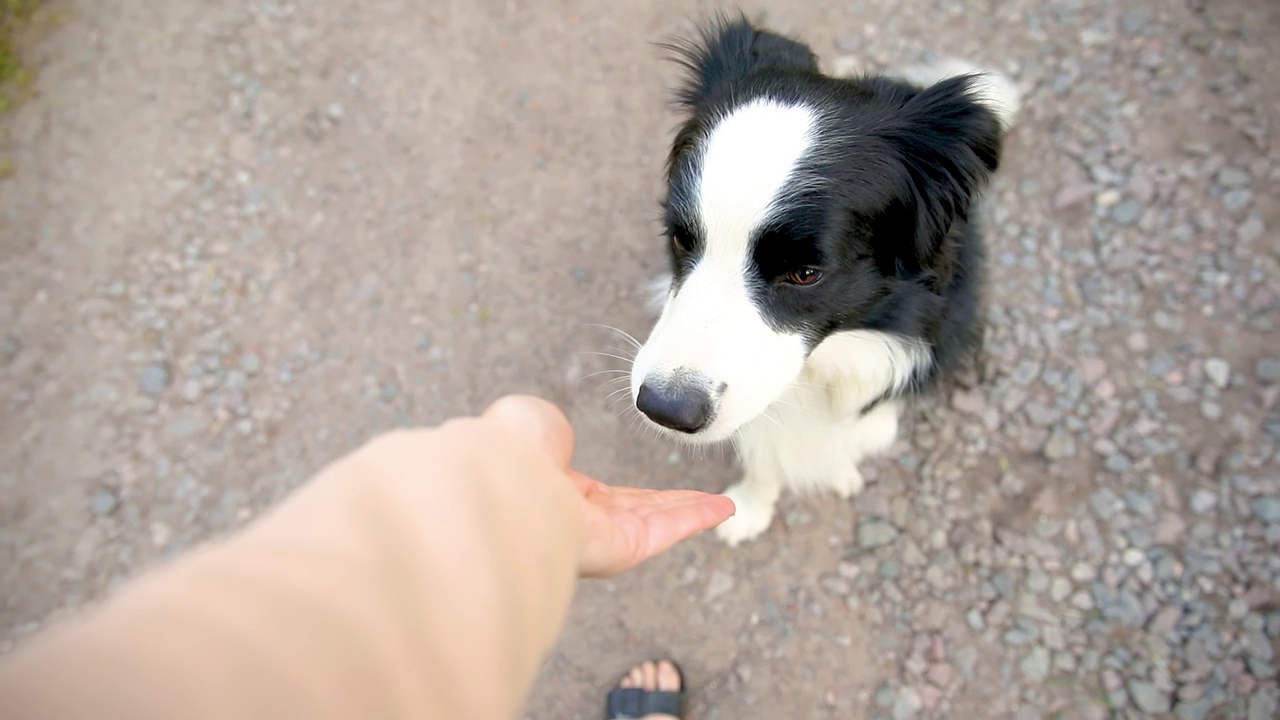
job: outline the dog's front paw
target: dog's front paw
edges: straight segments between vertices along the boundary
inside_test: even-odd
[[[758,537],[768,529],[772,522],[774,514],[774,502],[763,502],[752,497],[750,492],[744,489],[744,483],[740,482],[732,486],[723,493],[734,501],[736,509],[735,515],[717,527],[715,531],[719,538],[732,548],[744,542],[749,541]]]
[[[861,474],[858,470],[854,469],[833,481],[832,485],[833,489],[838,497],[843,500],[849,500],[855,495],[861,492],[864,487],[864,480]]]

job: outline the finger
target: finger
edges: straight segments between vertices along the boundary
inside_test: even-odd
[[[564,468],[568,466],[572,456],[574,441],[573,429],[565,415],[552,403],[535,397],[514,395],[500,398],[487,409],[483,416],[532,439],[548,454],[559,467]]]
[[[654,502],[654,495],[649,495],[649,501],[638,503],[643,507],[617,508],[613,513],[598,507],[591,509],[599,513],[594,532],[590,532],[580,565],[580,574],[585,577],[601,577],[613,575],[633,567],[669,549],[676,544],[723,522],[735,512],[733,501],[725,496],[691,492],[690,497],[684,497],[666,506]]]
[[[688,498],[675,505],[657,511],[645,518],[649,531],[647,535],[649,542],[646,551],[647,557],[651,557],[668,549],[675,544],[722,523],[735,513],[733,501],[722,495],[707,495],[701,498]]]

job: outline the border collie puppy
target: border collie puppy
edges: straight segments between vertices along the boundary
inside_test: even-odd
[[[886,450],[895,440],[902,402],[957,367],[977,340],[983,250],[974,210],[989,178],[998,166],[1002,141],[1018,108],[1017,91],[1008,79],[954,63],[891,76],[837,78],[822,74],[811,48],[738,19],[719,19],[705,29],[700,40],[677,48],[690,77],[676,99],[685,116],[668,158],[665,218],[672,274],[661,282],[661,316],[632,363],[630,387],[636,409],[666,435],[695,444],[734,441],[745,476],[725,492],[737,503],[737,515],[716,530],[730,546],[755,538],[770,526],[781,489],[825,489],[847,499],[864,485],[857,466],[865,456]]]

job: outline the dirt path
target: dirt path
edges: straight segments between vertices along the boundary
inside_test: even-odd
[[[616,483],[721,489],[734,475],[727,458],[692,459],[642,434],[589,373],[620,364],[582,352],[622,346],[592,322],[645,333],[640,284],[662,260],[656,234],[658,179],[671,125],[664,92],[675,71],[653,47],[710,7],[696,2],[358,3],[69,2],[72,19],[43,44],[37,99],[7,117],[15,172],[0,182],[0,626],[11,641],[103,592],[148,563],[234,527],[283,495],[322,463],[379,430],[475,410],[508,391],[538,392],[563,404],[579,428],[580,467]],[[528,714],[544,720],[597,717],[603,692],[636,657],[673,653],[691,676],[696,718],[1049,717],[1274,717],[1280,611],[1279,341],[1280,7],[1271,1],[861,0],[778,3],[768,22],[808,38],[829,66],[845,55],[871,66],[913,61],[930,52],[971,58],[1011,72],[1029,95],[995,194],[991,328],[983,383],[923,407],[895,458],[868,469],[877,482],[853,503],[791,497],[766,540],[733,553],[704,537],[618,581],[585,586]]]

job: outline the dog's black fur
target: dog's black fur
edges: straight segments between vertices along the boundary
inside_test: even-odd
[[[693,199],[697,141],[715,121],[743,104],[762,97],[816,108],[820,117],[813,153],[793,179],[785,209],[754,241],[755,301],[775,328],[804,334],[811,350],[832,333],[862,328],[924,341],[933,355],[904,386],[893,389],[886,397],[920,390],[961,363],[977,339],[984,244],[974,206],[999,162],[1004,129],[995,113],[973,96],[972,76],[954,77],[924,88],[885,76],[837,78],[821,74],[814,52],[802,43],[752,26],[745,18],[720,18],[707,27],[699,41],[671,46],[689,74],[676,99],[686,117],[675,138],[667,165],[668,194],[664,206],[676,288],[702,250],[697,223],[686,210]],[[789,280],[797,274],[821,279],[801,286]]]

